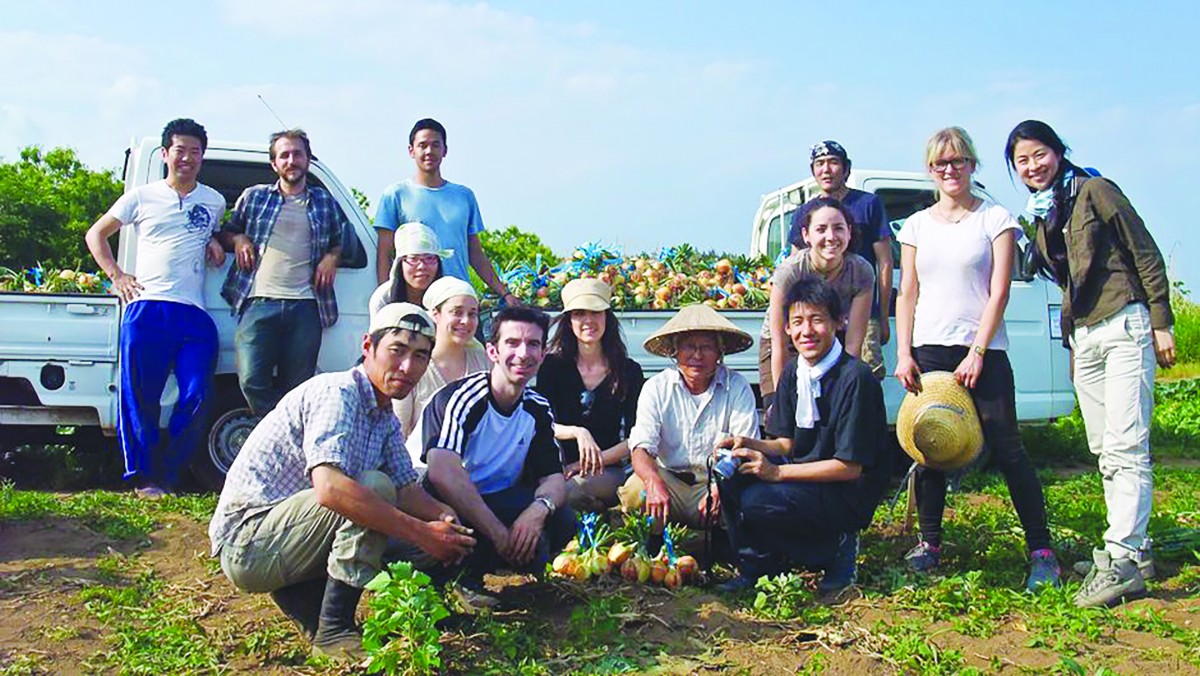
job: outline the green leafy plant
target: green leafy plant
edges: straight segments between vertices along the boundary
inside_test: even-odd
[[[410,562],[401,561],[392,564],[367,584],[366,589],[374,593],[369,601],[370,615],[364,624],[363,644],[370,658],[369,670],[391,674],[432,674],[442,665],[441,657],[440,632],[435,624],[450,615],[441,596],[431,584],[429,576],[415,569]]]

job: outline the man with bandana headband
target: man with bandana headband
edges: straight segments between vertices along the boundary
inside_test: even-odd
[[[881,348],[890,338],[890,328],[887,320],[892,292],[892,273],[894,263],[891,248],[891,231],[882,200],[875,194],[846,187],[852,164],[845,149],[837,141],[825,140],[813,146],[810,152],[810,168],[822,196],[839,200],[854,217],[854,239],[850,250],[865,259],[875,268],[878,287],[862,349],[862,360],[868,364],[877,379],[882,379],[885,373]],[[811,199],[794,212],[788,238],[794,253],[806,247],[800,227],[805,213],[811,208]]]
[[[728,592],[753,588],[759,577],[780,574],[795,566],[825,571],[819,589],[822,594],[833,594],[854,583],[859,531],[869,525],[889,479],[891,457],[885,452],[886,416],[881,387],[864,363],[846,353],[834,334],[842,316],[841,300],[833,288],[818,278],[803,277],[790,288],[783,308],[787,332],[799,354],[785,366],[765,427],[772,440],[730,435],[717,445],[741,461],[735,474],[719,482],[722,512],[737,559],[739,575],[721,587]]]

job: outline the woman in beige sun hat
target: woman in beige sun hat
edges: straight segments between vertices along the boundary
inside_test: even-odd
[[[389,278],[372,293],[369,303],[369,312],[371,316],[386,304],[396,302],[409,302],[421,306],[425,292],[433,282],[443,276],[443,260],[453,256],[453,250],[439,247],[437,236],[432,229],[419,222],[410,222],[399,226],[394,235],[396,254]]]
[[[616,315],[611,308],[611,287],[597,279],[574,279],[562,289],[563,311],[555,320],[545,359],[538,373],[536,388],[553,406],[555,421],[555,436],[560,442],[567,485],[567,502],[577,511],[599,512],[617,504],[617,488],[626,480],[629,454],[628,435],[636,420],[637,404],[644,380],[642,368],[629,357]]]
[[[729,436],[760,437],[756,399],[745,377],[721,364],[722,356],[748,350],[753,344],[752,337],[707,305],[687,305],[643,343],[647,352],[674,360],[674,364],[646,381],[638,402],[636,423],[629,437],[634,473],[617,492],[624,512],[647,511],[660,525],[672,520],[693,527],[704,527],[717,517],[721,503],[715,485],[710,495],[706,480],[708,462],[719,442]]]

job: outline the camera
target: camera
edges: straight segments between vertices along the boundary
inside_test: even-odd
[[[742,463],[744,459],[734,456],[730,450],[722,450],[718,452],[718,459],[713,468],[714,473],[719,477],[726,480],[731,479],[736,473],[738,468]]]

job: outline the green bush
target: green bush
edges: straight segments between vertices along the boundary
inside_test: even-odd
[[[369,601],[370,614],[363,626],[364,633],[363,644],[371,659],[369,668],[373,673],[381,671],[386,674],[429,674],[437,672],[442,664],[440,655],[442,648],[439,642],[442,633],[435,625],[450,614],[443,600],[427,575],[417,570],[407,561],[392,563],[387,570],[379,573],[365,588],[373,593]]]
[[[1195,363],[1200,362],[1200,305],[1191,301],[1188,297],[1188,292],[1181,286],[1177,285],[1176,289],[1172,294],[1172,306],[1175,316],[1174,330],[1176,343],[1177,357],[1177,363]]]

